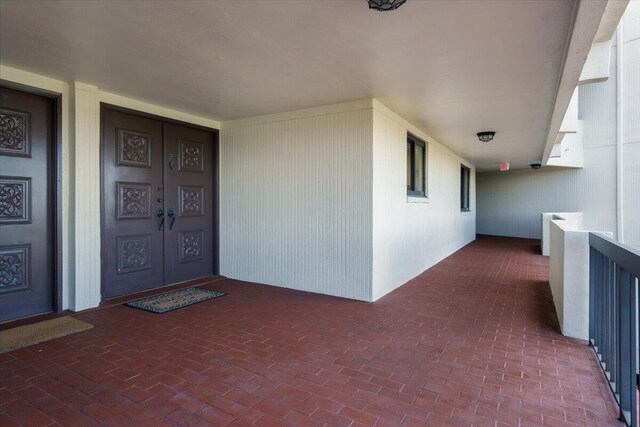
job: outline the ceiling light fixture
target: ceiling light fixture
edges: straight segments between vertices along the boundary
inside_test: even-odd
[[[496,132],[492,131],[485,131],[477,133],[477,136],[480,142],[486,142],[484,143],[491,141],[494,137]]]
[[[406,0],[367,0],[370,9],[374,9],[380,11],[388,11],[396,9],[406,2]]]

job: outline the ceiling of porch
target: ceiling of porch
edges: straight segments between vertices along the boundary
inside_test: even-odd
[[[541,159],[576,4],[572,1],[409,1],[395,12],[383,13],[368,10],[365,1],[313,1],[125,2],[0,2],[0,60],[3,64],[65,80],[76,80],[96,85],[105,90],[222,121],[373,97],[483,170],[497,167],[499,161],[509,161],[515,169]],[[485,129],[498,132],[493,143],[481,145],[474,134]]]

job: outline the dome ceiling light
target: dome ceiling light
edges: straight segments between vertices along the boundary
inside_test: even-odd
[[[490,142],[494,137],[496,132],[492,131],[485,131],[477,133],[477,136],[480,142],[485,142],[483,143]]]
[[[384,12],[385,11],[395,10],[396,9],[406,2],[406,0],[367,0],[370,9],[373,9]]]

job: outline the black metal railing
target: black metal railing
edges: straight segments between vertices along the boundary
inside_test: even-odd
[[[638,277],[640,277],[640,252],[602,235],[594,233],[589,233],[590,255],[589,339],[608,380],[612,391],[620,407],[620,418],[628,425],[634,427],[638,426],[638,335]]]

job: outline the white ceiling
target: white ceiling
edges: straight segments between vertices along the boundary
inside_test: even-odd
[[[37,2],[1,0],[0,5],[0,63],[66,80],[75,80],[97,85],[102,89],[221,121],[373,97],[482,169],[497,168],[499,161],[510,161],[514,169],[541,159],[571,22],[575,1],[430,1],[410,0],[397,11],[385,13],[368,10],[364,0],[157,2]],[[475,132],[495,129],[497,136],[491,144],[478,144]]]

